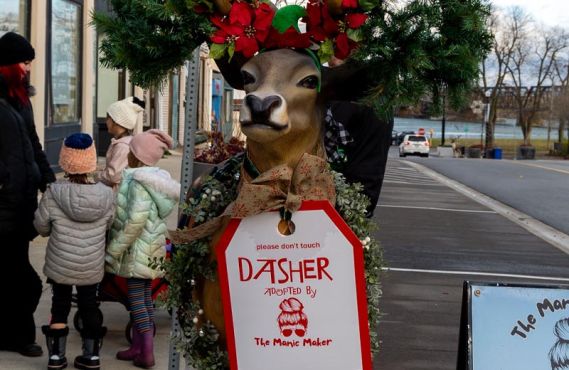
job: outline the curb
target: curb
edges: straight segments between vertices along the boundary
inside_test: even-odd
[[[449,178],[421,164],[410,161],[406,161],[410,166],[422,172],[428,176],[444,184],[475,201],[493,210],[513,222],[567,254],[569,254],[569,235],[562,232],[535,219],[530,216],[504,204],[465,185]]]

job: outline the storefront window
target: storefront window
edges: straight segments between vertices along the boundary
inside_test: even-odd
[[[11,31],[28,37],[28,24],[29,0],[0,0],[0,35]]]
[[[97,85],[97,118],[106,118],[107,108],[114,102],[122,98],[119,94],[120,86],[120,73],[118,71],[107,68],[100,64],[98,64]],[[103,37],[99,37],[99,50],[103,39]],[[101,56],[101,52],[99,51],[99,59]]]
[[[81,65],[81,42],[82,38],[81,25],[81,5],[73,1],[67,0],[52,0],[51,13],[51,112],[53,124],[72,123],[77,123],[80,117]]]

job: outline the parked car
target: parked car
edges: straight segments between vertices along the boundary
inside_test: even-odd
[[[399,132],[395,130],[392,130],[391,139],[391,145],[397,145],[398,138],[399,134]]]
[[[407,155],[419,155],[423,157],[428,157],[429,155],[430,145],[428,139],[423,135],[405,135],[402,142],[399,146],[399,153],[400,157],[404,157]]]
[[[413,131],[403,131],[401,132],[397,132],[397,134],[392,144],[398,146],[403,142],[405,136],[408,135],[415,135],[415,132]],[[392,133],[392,137],[393,139],[393,135]]]

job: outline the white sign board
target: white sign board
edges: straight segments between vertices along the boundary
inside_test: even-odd
[[[469,305],[469,331],[471,352],[469,358],[470,366],[464,368],[475,370],[552,370],[565,369],[569,361],[569,287],[532,286],[479,283],[470,283],[467,290]]]
[[[229,357],[232,370],[312,370],[316,369],[337,370],[371,370],[371,360],[362,244],[327,201],[304,201],[300,210],[294,213],[292,219],[296,226],[294,234],[286,236],[279,233],[277,227],[280,217],[278,212],[269,212],[239,220],[232,220],[217,246],[218,266],[223,299]]]

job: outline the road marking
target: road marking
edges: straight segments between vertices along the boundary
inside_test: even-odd
[[[496,214],[497,212],[489,210],[480,210],[458,209],[453,209],[445,208],[431,207],[409,206],[392,205],[378,204],[377,207],[394,208],[400,208],[417,209],[426,210],[445,211],[458,212],[473,213],[477,213]]]
[[[569,278],[537,276],[529,275],[510,274],[498,273],[477,272],[469,271],[453,271],[437,270],[419,269],[397,268],[385,267],[381,269],[386,272],[392,271],[397,272],[408,272],[425,273],[432,274],[455,275],[487,276],[493,277],[512,278],[523,279],[542,280],[569,281]]]
[[[398,181],[386,180],[384,179],[383,183],[397,184],[412,185],[419,185],[432,186],[439,187],[444,186],[444,185],[433,183],[435,182],[424,182],[412,181],[414,182],[406,181]]]
[[[425,166],[409,160],[408,164],[464,195],[493,210],[550,244],[556,247],[565,253],[569,255],[569,235],[566,234],[542,222],[535,219],[530,216],[504,204],[461,183],[451,179]]]
[[[561,173],[565,174],[569,174],[569,171],[565,170],[558,169],[532,163],[527,163],[520,161],[515,161],[516,165],[517,164],[533,167],[539,168],[552,171]],[[514,162],[514,161],[510,161],[513,162]]]

